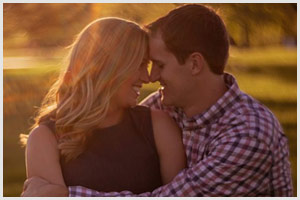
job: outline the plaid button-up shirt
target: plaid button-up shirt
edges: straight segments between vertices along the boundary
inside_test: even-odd
[[[267,108],[240,90],[233,76],[225,73],[224,77],[228,90],[217,102],[204,112],[189,119],[180,108],[162,106],[160,92],[153,93],[143,104],[157,109],[165,110],[177,123],[182,131],[183,137],[183,141],[186,151],[188,167],[180,172],[170,183],[159,188],[153,191],[137,195],[133,194],[129,191],[104,193],[95,191],[79,186],[73,186],[69,187],[69,195],[72,196],[293,196],[289,156],[288,142],[277,119]]]

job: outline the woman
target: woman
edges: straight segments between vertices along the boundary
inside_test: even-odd
[[[39,196],[63,196],[68,193],[52,192],[73,185],[79,185],[100,191],[117,191],[128,190],[138,193],[149,191],[169,182],[186,165],[184,149],[181,139],[180,131],[172,120],[163,112],[136,105],[142,84],[149,81],[147,69],[148,59],[148,40],[147,35],[136,23],[117,18],[103,18],[93,22],[83,29],[72,46],[69,65],[62,75],[50,90],[44,101],[36,120],[36,123],[27,140],[26,159],[27,178],[38,176],[49,182],[40,191]],[[51,194],[46,192],[51,190]]]

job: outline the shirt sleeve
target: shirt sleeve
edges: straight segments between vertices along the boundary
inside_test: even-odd
[[[174,178],[172,182],[157,189],[152,192],[143,193],[138,195],[132,193],[128,191],[104,193],[91,190],[78,186],[69,187],[70,196],[154,196],[254,196],[266,189],[268,183],[263,181],[268,173],[272,164],[272,160],[271,153],[267,144],[254,137],[239,134],[233,137],[223,138],[208,147],[208,155],[193,166],[182,171]]]
[[[271,153],[268,146],[264,142],[260,141],[256,138],[248,136],[237,136],[223,139],[211,147],[213,148],[209,151],[209,155],[194,166],[183,171],[169,184],[155,190],[152,194],[154,196],[231,196],[254,196],[264,191],[257,191],[260,189],[265,190],[268,183],[263,182],[271,167],[272,163]]]

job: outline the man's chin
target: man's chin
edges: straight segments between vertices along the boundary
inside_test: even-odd
[[[172,104],[170,100],[169,99],[162,96],[161,99],[162,104],[166,106],[172,106]]]

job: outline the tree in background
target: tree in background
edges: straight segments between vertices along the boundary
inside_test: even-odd
[[[96,4],[91,4],[87,3],[83,4],[63,4],[56,3],[36,4],[32,3],[22,4],[5,3],[3,8],[4,12],[4,48],[12,48],[25,47],[29,48],[40,47],[50,47],[65,46],[71,44],[74,37],[86,24],[95,19],[100,17],[113,16],[120,17],[132,20],[142,24],[147,23],[165,14],[170,10],[181,4],[131,4],[127,3],[121,4],[112,4],[108,3]],[[284,40],[288,39],[296,43],[297,33],[297,5],[289,3],[285,4],[208,4],[219,10],[227,25],[230,34],[237,46],[246,47],[261,45],[270,45],[279,44]]]
[[[297,5],[289,3],[290,4],[221,4],[215,5],[223,10],[225,21],[231,35],[235,40],[239,46],[246,47],[261,45],[279,44],[284,39],[288,37],[293,39],[296,43],[297,35]]]
[[[61,45],[65,45],[73,39],[69,37],[77,33],[89,19],[89,15],[88,4],[39,4],[30,3],[26,4],[4,4],[3,11],[4,9],[4,47],[7,45],[6,40],[16,37],[21,34],[27,39],[24,44],[25,46],[30,48],[41,47],[49,47]]]

